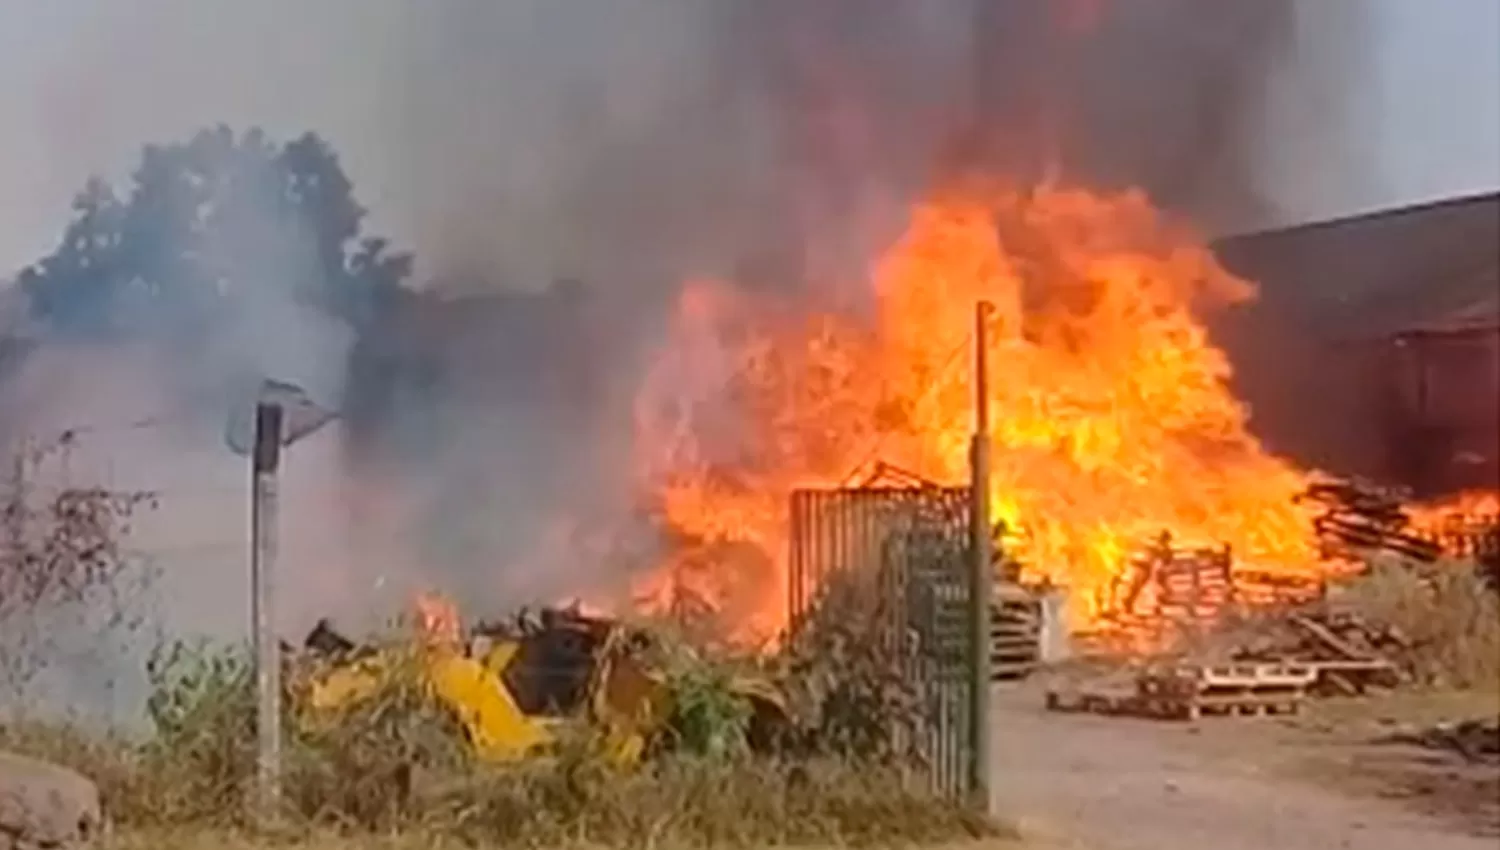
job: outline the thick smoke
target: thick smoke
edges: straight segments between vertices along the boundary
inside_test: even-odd
[[[1217,229],[1261,221],[1270,213],[1259,173],[1264,93],[1273,70],[1293,46],[1295,16],[1291,0],[1213,6],[1189,0],[891,3],[850,0],[695,3],[645,0],[581,10],[549,4],[529,15],[527,36],[507,40],[519,3],[423,15],[412,41],[465,58],[465,41],[496,37],[494,59],[436,63],[408,79],[393,110],[405,132],[396,141],[414,164],[408,197],[424,256],[432,268],[475,270],[519,282],[560,274],[631,288],[637,278],[678,277],[685,269],[785,279],[855,264],[896,225],[907,202],[954,156],[963,156],[977,120],[985,163],[1028,175],[1143,186],[1163,203]],[[514,94],[520,110],[497,98],[483,108],[495,86]]]
[[[148,0],[81,12],[39,83],[57,95],[40,138],[93,168],[118,169],[145,142],[171,140],[218,121],[265,126],[275,136],[317,130],[340,152],[374,225],[417,251],[420,285],[447,295],[534,292],[563,277],[584,281],[583,298],[522,296],[419,308],[355,343],[353,392],[342,370],[347,329],[331,328],[273,285],[237,314],[236,331],[186,374],[151,354],[52,346],[5,380],[27,389],[31,413],[12,429],[134,420],[95,391],[106,384],[149,417],[166,408],[176,424],[93,440],[99,468],[129,456],[129,485],[165,489],[161,517],[142,543],[178,552],[169,585],[178,622],[235,632],[242,621],[244,471],[221,451],[218,417],[230,385],[260,370],[311,384],[320,395],[352,396],[348,428],[372,434],[373,449],[346,452],[336,431],[297,451],[287,483],[287,630],[326,610],[352,616],[379,586],[399,595],[422,580],[457,588],[479,610],[584,588],[610,571],[537,555],[561,529],[547,518],[619,513],[628,459],[630,390],[664,304],[685,277],[717,274],[751,286],[826,287],[855,275],[901,223],[907,205],[953,169],[979,166],[1028,180],[1052,176],[1106,185],[1141,185],[1170,207],[1214,229],[1267,214],[1255,152],[1264,81],[1292,34],[1292,0],[1209,4],[1200,0],[875,2],[871,0],[615,0],[605,3],[361,0],[312,4],[279,0],[209,4]],[[272,281],[285,279],[273,257],[255,274]]]
[[[991,153],[1013,168],[1096,184],[1144,187],[1158,203],[1195,217],[1208,229],[1263,219],[1268,211],[1257,159],[1266,142],[1259,129],[1265,93],[1277,61],[1288,59],[1297,16],[1290,0],[1208,6],[1188,0],[1144,0],[1128,3],[1071,0],[1047,4],[981,4],[976,107],[985,125]]]

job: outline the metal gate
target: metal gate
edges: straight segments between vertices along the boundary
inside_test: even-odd
[[[818,609],[829,589],[842,580],[858,580],[878,597],[883,639],[898,650],[907,685],[915,691],[923,710],[914,744],[936,790],[960,798],[970,790],[967,764],[973,747],[968,719],[970,674],[968,625],[970,489],[963,487],[911,486],[796,491],[791,499],[789,614],[794,638]]]

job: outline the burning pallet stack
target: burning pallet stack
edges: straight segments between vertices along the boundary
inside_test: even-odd
[[[1165,531],[1129,563],[1129,569],[1115,580],[1104,606],[1102,643],[1112,635],[1138,646],[1163,646],[1182,638],[1202,634],[1229,617],[1246,611],[1286,606],[1318,598],[1323,592],[1321,585],[1304,577],[1282,575],[1245,568],[1236,564],[1229,546],[1205,547],[1180,546]]]
[[[1312,484],[1301,498],[1322,506],[1324,512],[1314,520],[1314,527],[1322,546],[1322,555],[1328,559],[1353,559],[1368,551],[1386,551],[1424,562],[1435,561],[1443,552],[1442,544],[1418,533],[1412,528],[1410,516],[1406,509],[1409,498],[1407,493],[1356,480],[1330,480]]]
[[[1443,557],[1473,560],[1496,589],[1500,589],[1500,501],[1491,496],[1487,503],[1474,506],[1459,504],[1447,510],[1427,511],[1422,523],[1415,523],[1408,493],[1356,480],[1338,480],[1315,483],[1303,497],[1323,506],[1323,512],[1314,522],[1326,559],[1356,561],[1373,552],[1389,553],[1421,563],[1432,563]]]
[[[1456,512],[1441,517],[1431,531],[1433,539],[1440,545],[1444,552],[1454,557],[1471,559],[1479,566],[1494,589],[1500,592],[1500,505],[1496,505],[1489,511],[1478,511],[1470,513]]]
[[[1340,596],[1325,581],[1258,571],[1235,562],[1228,547],[1187,547],[1164,533],[1143,549],[1109,590],[1101,630],[1091,637],[1098,649],[1120,651],[1138,660],[1169,651],[1173,660],[1079,686],[1063,683],[1048,693],[1051,707],[1192,719],[1206,713],[1256,713],[1294,710],[1308,696],[1355,695],[1398,685],[1411,669],[1412,653],[1421,649],[1391,625],[1368,621],[1355,610],[1341,607]],[[1325,481],[1313,485],[1302,498],[1323,507],[1314,524],[1333,577],[1342,563],[1357,573],[1374,553],[1387,553],[1425,565],[1446,558],[1471,558],[1495,570],[1495,582],[1500,575],[1500,516],[1411,509],[1406,494],[1355,481]]]

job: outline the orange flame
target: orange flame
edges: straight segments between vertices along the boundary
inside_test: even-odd
[[[425,592],[417,595],[413,603],[417,614],[417,626],[424,639],[432,646],[451,647],[462,644],[462,630],[459,612],[455,602],[436,593]]]
[[[1071,587],[1075,618],[1085,623],[1100,616],[1103,595],[1137,547],[1169,528],[1177,539],[1230,544],[1239,560],[1267,573],[1314,575],[1319,570],[1308,510],[1293,499],[1306,485],[1305,473],[1267,453],[1246,428],[1247,412],[1227,387],[1231,367],[1199,322],[1202,311],[1249,299],[1254,288],[1223,269],[1195,235],[1167,224],[1138,192],[1107,196],[1046,186],[1029,192],[965,190],[915,208],[905,235],[877,262],[868,285],[873,310],[836,311],[802,298],[748,293],[712,280],[692,283],[683,291],[671,333],[637,399],[638,480],[680,545],[642,590],[659,603],[679,587],[711,600],[742,635],[769,635],[783,625],[787,499],[797,487],[837,485],[863,464],[878,458],[943,483],[964,481],[973,419],[968,348],[975,304],[986,300],[995,306],[990,335],[994,513],[1020,533],[1012,545],[1030,573]]]
[[[1488,490],[1470,490],[1408,509],[1411,528],[1419,535],[1438,541],[1450,550],[1462,550],[1473,542],[1467,538],[1477,532],[1500,525],[1500,491]]]

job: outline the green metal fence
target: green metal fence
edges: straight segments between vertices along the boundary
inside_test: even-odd
[[[960,799],[969,791],[968,760],[973,746],[968,720],[970,675],[968,617],[969,572],[968,565],[970,492],[964,487],[913,486],[802,490],[792,495],[789,608],[794,636],[816,611],[825,590],[840,580],[857,580],[876,595],[884,627],[881,635],[898,654],[907,680],[923,706],[915,746],[936,790]]]

